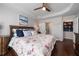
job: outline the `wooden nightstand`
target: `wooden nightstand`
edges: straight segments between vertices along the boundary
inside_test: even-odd
[[[8,49],[7,50],[9,41],[9,36],[0,36],[0,55],[2,56],[6,54]]]

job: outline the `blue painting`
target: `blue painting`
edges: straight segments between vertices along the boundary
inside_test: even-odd
[[[19,24],[22,25],[27,25],[28,23],[28,17],[21,15],[19,15]]]

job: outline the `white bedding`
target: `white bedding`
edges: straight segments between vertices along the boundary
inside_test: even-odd
[[[53,36],[52,35],[38,34],[39,35],[35,35],[27,37],[13,37],[10,42],[9,45],[11,47],[15,50],[19,57],[20,56],[50,56],[51,54],[52,49],[53,50],[55,42],[56,42]]]

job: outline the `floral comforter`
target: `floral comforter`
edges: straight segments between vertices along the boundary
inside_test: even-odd
[[[50,56],[51,55],[51,51],[52,51],[54,47],[55,41],[54,37],[50,35],[40,34],[36,35],[27,37],[13,37],[10,42],[9,45],[11,47],[16,51],[17,55],[22,56]]]

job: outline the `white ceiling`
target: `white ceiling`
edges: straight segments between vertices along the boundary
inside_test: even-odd
[[[38,10],[34,11],[33,9],[37,8],[38,7],[42,6],[42,3],[7,3],[9,4],[5,3],[7,4],[0,4],[1,5],[5,5],[19,11],[21,11],[25,13],[27,14],[25,15],[30,15],[28,16],[34,19],[39,17],[40,18],[53,17],[61,15],[65,15],[65,16],[69,15],[73,15],[79,13],[79,4],[77,3],[48,3],[48,7],[50,8],[51,12],[44,11],[42,10]]]

